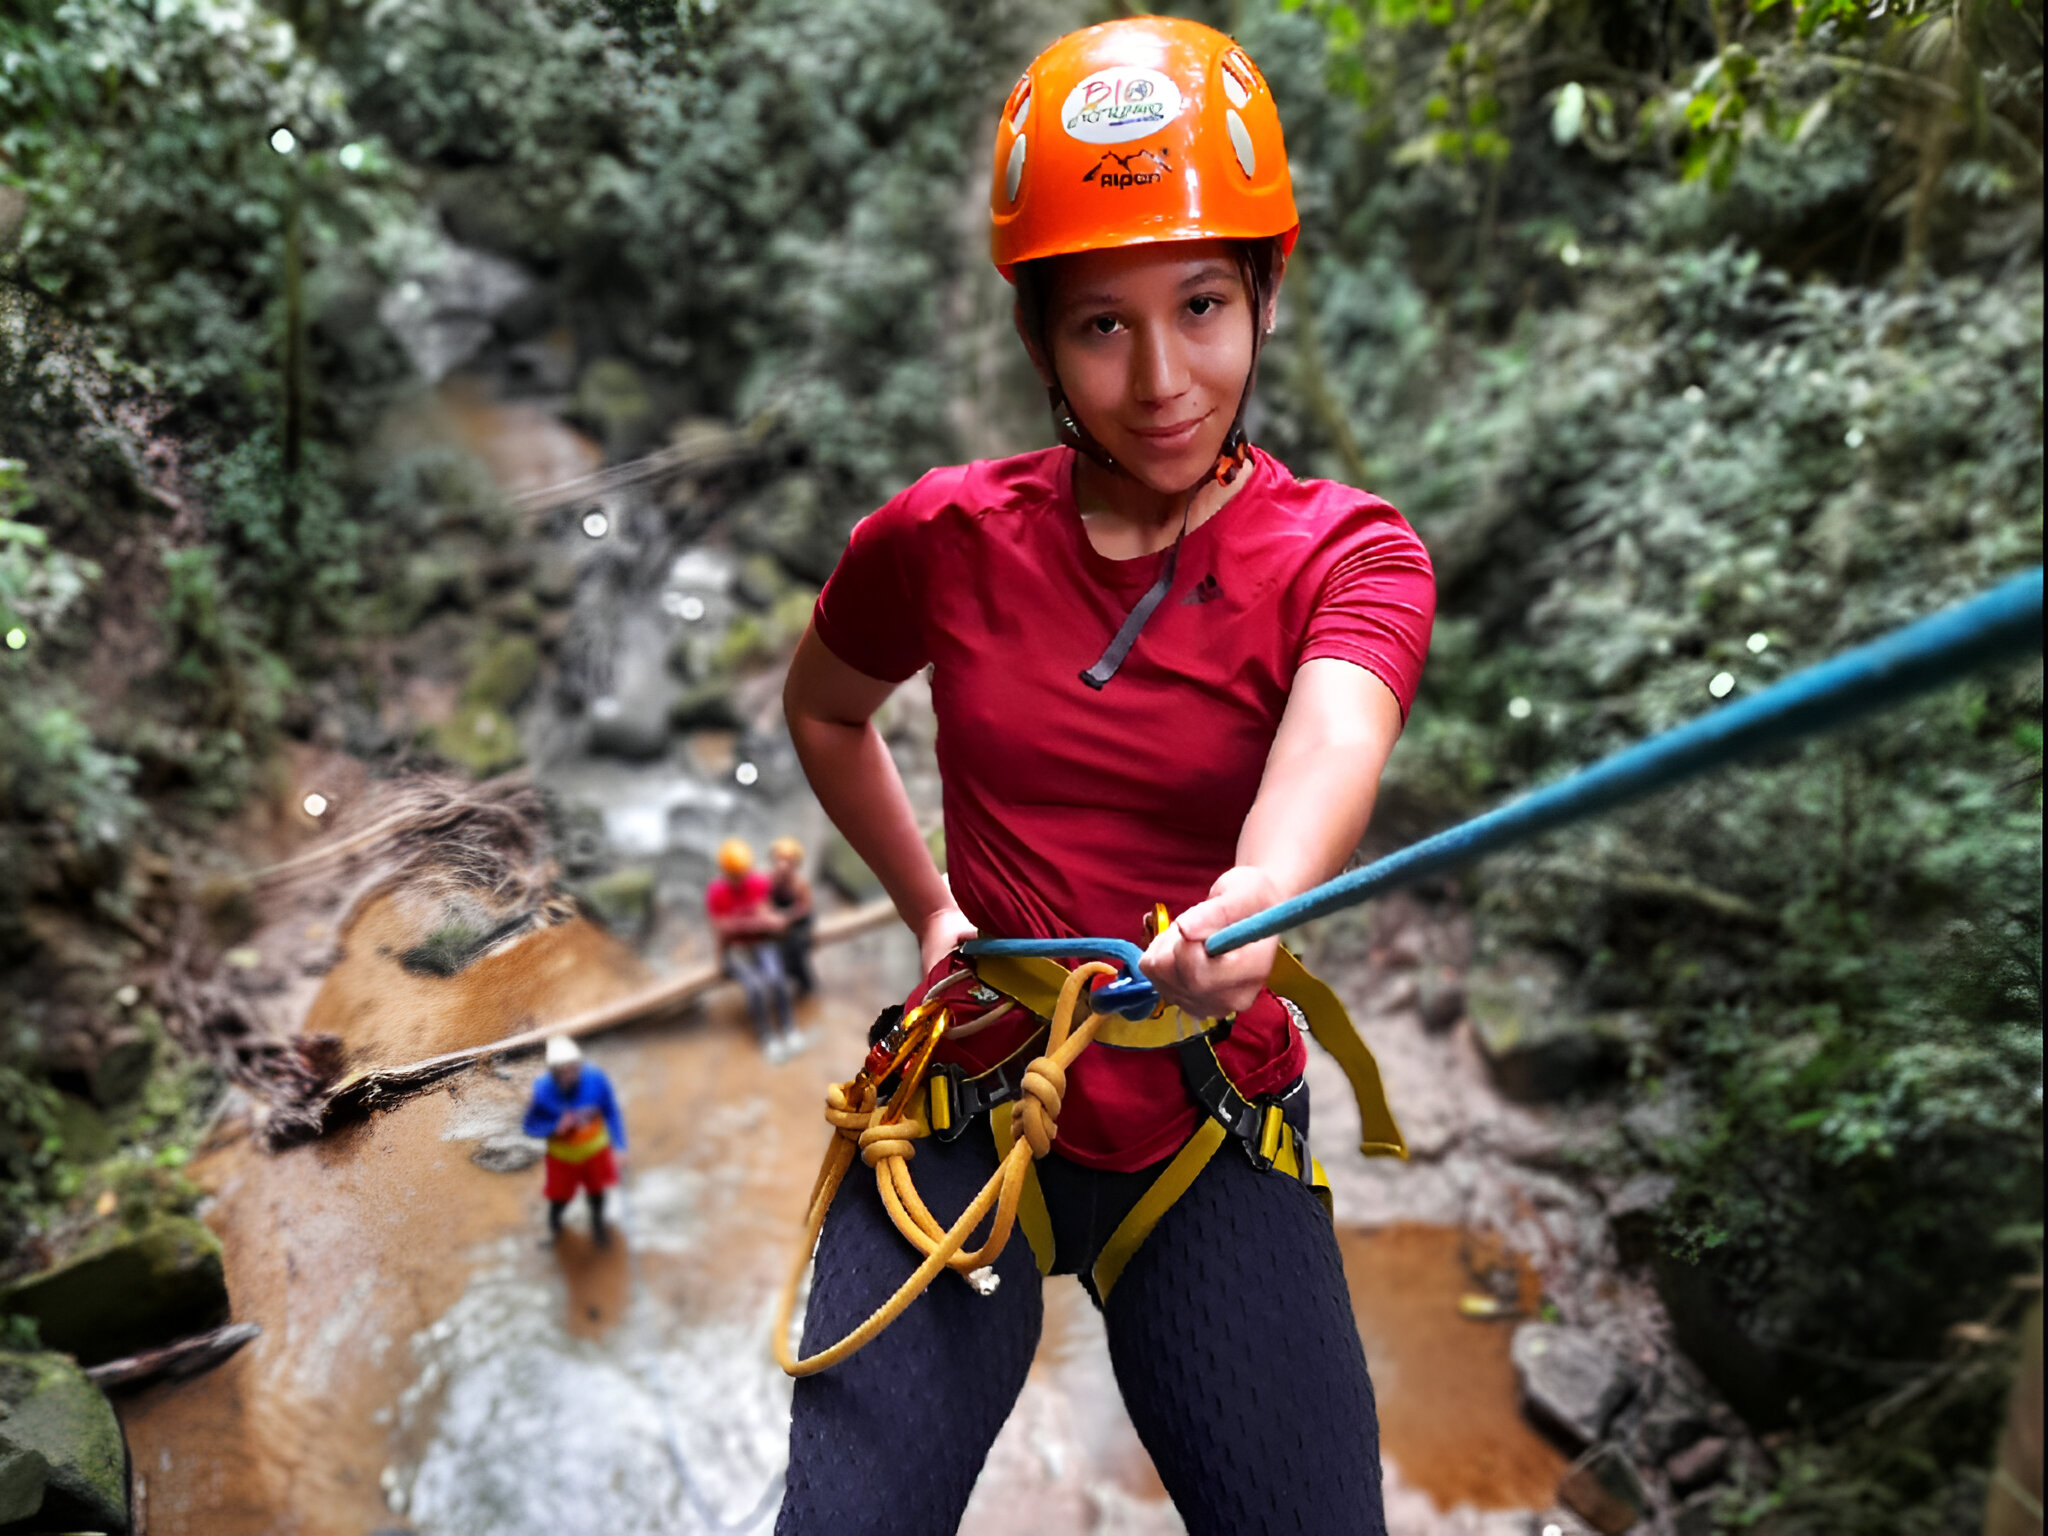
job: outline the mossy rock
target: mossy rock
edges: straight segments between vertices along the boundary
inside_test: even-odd
[[[443,757],[481,778],[507,771],[524,761],[524,749],[513,721],[501,710],[489,704],[465,702],[445,721],[430,732],[430,746]]]
[[[539,647],[530,636],[523,634],[502,634],[483,646],[472,668],[464,690],[464,701],[508,714],[523,702],[537,679],[540,663]]]
[[[97,1109],[87,1101],[72,1094],[58,1092],[54,1115],[56,1133],[62,1142],[65,1159],[78,1164],[93,1164],[111,1155],[117,1144],[116,1138]]]
[[[820,855],[820,872],[825,881],[849,901],[860,903],[878,899],[883,893],[881,882],[842,836],[835,832],[827,838]]]
[[[230,1313],[219,1241],[205,1225],[189,1217],[159,1216],[139,1233],[0,1290],[0,1308],[35,1319],[42,1343],[93,1364],[157,1346],[226,1323]]]
[[[816,589],[800,585],[782,593],[767,614],[769,632],[777,648],[792,644],[801,636],[810,623],[818,596]]]
[[[652,924],[655,909],[656,875],[652,866],[638,865],[620,869],[593,881],[582,890],[581,896],[592,912],[611,930],[630,935],[644,933]]]
[[[104,1532],[111,1536],[125,1536],[130,1531],[128,1457],[123,1435],[111,1405],[72,1359],[56,1352],[0,1352],[0,1402],[6,1413],[0,1420],[0,1448],[32,1454],[44,1463],[40,1504],[31,1516],[6,1524],[8,1532]],[[12,1463],[4,1474],[20,1487],[34,1467]]]
[[[742,725],[730,680],[714,678],[688,688],[671,703],[668,718],[671,728],[684,732],[702,730],[736,730]]]
[[[34,1448],[11,1444],[0,1434],[0,1528],[21,1529],[13,1522],[21,1522],[38,1513],[43,1503],[49,1471],[48,1460]]]
[[[731,673],[757,661],[764,660],[773,652],[773,638],[762,618],[749,614],[742,614],[735,618],[721,639],[714,655],[714,666],[718,672]]]
[[[766,552],[757,552],[746,557],[741,563],[735,576],[735,592],[742,602],[758,610],[770,610],[789,588],[790,578],[776,559]]]
[[[1468,981],[1466,1003],[1476,1037],[1498,1088],[1507,1098],[1527,1103],[1557,1100],[1594,1087],[1609,1079],[1626,1059],[1626,1020],[1620,1015],[1587,1014],[1577,1006],[1564,964],[1547,954],[1518,949],[1497,957],[1473,972]]]

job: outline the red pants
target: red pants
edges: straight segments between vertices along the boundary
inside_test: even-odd
[[[545,1156],[545,1198],[552,1203],[563,1203],[572,1200],[579,1189],[599,1194],[618,1183],[618,1174],[612,1149],[608,1147],[580,1162],[563,1161],[550,1154]]]

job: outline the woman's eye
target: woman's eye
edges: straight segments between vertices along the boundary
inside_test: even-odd
[[[1190,313],[1199,318],[1207,315],[1220,305],[1222,301],[1212,296],[1199,296],[1188,301]]]
[[[1089,328],[1094,334],[1105,336],[1113,334],[1118,328],[1118,322],[1113,316],[1101,315],[1094,318],[1088,322]]]

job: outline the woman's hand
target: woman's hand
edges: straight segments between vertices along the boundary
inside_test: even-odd
[[[1272,876],[1258,866],[1238,865],[1217,878],[1207,899],[1183,912],[1149,945],[1140,967],[1167,1002],[1198,1018],[1220,1017],[1247,1009],[1264,987],[1277,953],[1277,939],[1267,939],[1238,948],[1220,957],[1211,957],[1203,947],[1206,939],[1226,926],[1263,910],[1282,899],[1282,891]]]
[[[978,931],[973,923],[955,907],[948,906],[932,912],[917,929],[923,972],[926,976],[962,942],[976,937]]]

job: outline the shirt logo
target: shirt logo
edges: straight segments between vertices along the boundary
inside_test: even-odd
[[[1208,573],[1181,601],[1181,605],[1203,605],[1223,596],[1223,591],[1214,573]]]

